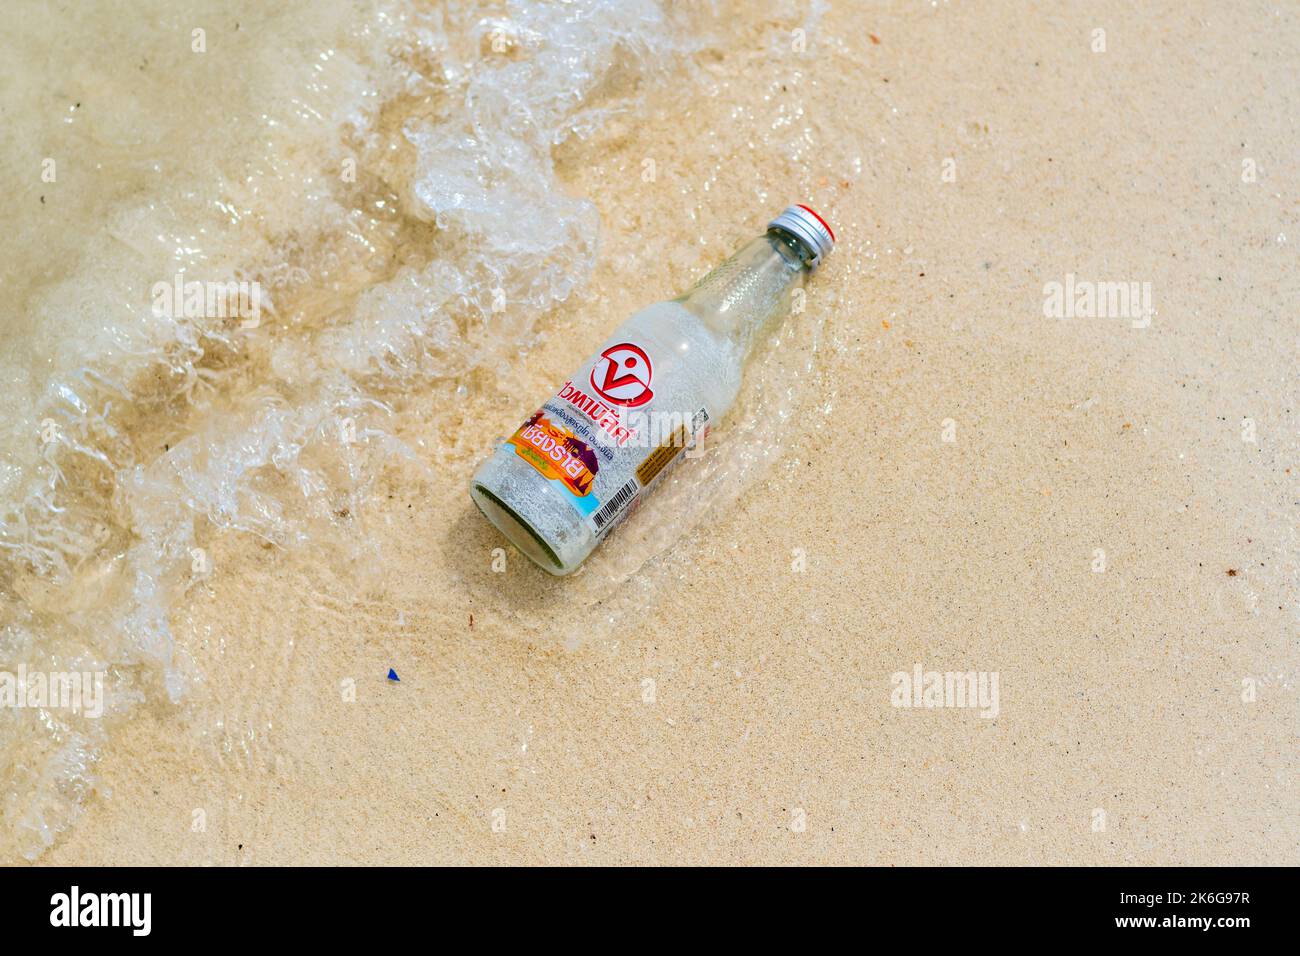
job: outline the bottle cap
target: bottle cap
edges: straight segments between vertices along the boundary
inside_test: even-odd
[[[814,254],[812,265],[816,266],[832,248],[835,241],[834,234],[823,218],[808,206],[799,204],[789,206],[777,217],[769,223],[768,228],[777,227],[793,234],[805,243]]]

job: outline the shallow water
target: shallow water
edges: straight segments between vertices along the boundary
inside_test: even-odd
[[[721,23],[715,11],[644,3],[349,3],[238,4],[107,2],[52,17],[43,2],[16,3],[0,36],[6,120],[0,210],[9,226],[0,260],[4,379],[0,669],[104,674],[105,717],[38,707],[0,709],[1,855],[37,857],[80,812],[95,789],[97,760],[140,707],[187,707],[204,698],[205,670],[176,628],[194,594],[230,572],[216,557],[227,535],[258,538],[304,568],[379,560],[366,524],[370,503],[394,468],[459,488],[505,422],[526,415],[544,380],[530,376],[516,389],[500,374],[543,337],[556,307],[580,297],[598,259],[602,226],[592,204],[561,180],[562,151],[616,123],[633,122],[648,90],[673,85],[681,96],[703,94],[709,79],[692,58]],[[564,592],[572,616],[558,637],[523,604],[504,600],[482,561],[451,562],[452,582],[530,640],[576,645],[652,601],[690,555],[674,546],[712,510],[730,502],[776,458],[798,406],[796,380],[811,370],[821,323],[817,309],[778,330],[772,359],[747,383],[740,426],[724,430],[690,477],[664,481],[653,510],[674,520],[631,521]],[[698,274],[708,263],[686,248],[697,236],[720,249],[718,223],[647,223],[644,255],[678,258]],[[745,237],[800,191],[792,190],[723,230],[724,241]],[[216,754],[249,744],[258,731],[216,721]],[[256,283],[257,302],[222,300],[226,282]],[[170,294],[203,282],[195,308]]]
[[[1296,388],[1293,82],[1299,34],[1293,11],[1268,5],[953,3],[812,4],[290,5],[283,15],[105,4],[64,23],[32,3],[0,41],[21,70],[0,78],[17,137],[3,143],[6,412],[0,665],[107,671],[110,716],[0,709],[1,853],[53,862],[1134,862],[1293,862],[1295,854]],[[808,288],[807,310],[776,333],[708,458],[685,463],[627,524],[573,577],[558,583],[506,548],[465,495],[471,470],[629,313],[686,289],[795,198],[827,212],[841,242]],[[918,664],[1001,673],[999,717],[894,708],[889,676]],[[183,266],[187,276],[261,280],[262,321],[154,315],[152,290]],[[1044,285],[1070,276],[1150,282],[1155,315],[1141,330],[1124,318],[1045,318]],[[44,152],[62,151],[53,184],[39,177]],[[206,21],[207,54],[190,51],[195,20]]]

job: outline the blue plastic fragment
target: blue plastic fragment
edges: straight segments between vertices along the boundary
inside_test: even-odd
[[[388,672],[388,680],[396,682],[401,682],[399,677],[394,669],[390,668]]]

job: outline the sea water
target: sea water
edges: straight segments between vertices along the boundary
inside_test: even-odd
[[[228,572],[212,556],[231,537],[263,542],[277,554],[370,548],[339,515],[364,516],[390,461],[413,461],[439,480],[462,482],[489,439],[460,420],[466,400],[487,408],[498,385],[491,374],[535,341],[554,310],[583,288],[598,260],[601,219],[589,199],[566,191],[555,166],[557,151],[639,111],[654,88],[694,83],[690,58],[716,28],[711,13],[638,1],[551,3],[306,2],[219,4],[206,0],[107,0],[62,14],[35,0],[14,0],[0,32],[6,136],[1,146],[0,395],[0,672],[95,675],[103,682],[102,715],[51,704],[27,684],[0,713],[0,858],[38,857],[93,799],[98,761],[142,706],[173,719],[204,676],[176,631],[196,587],[217,587]],[[641,600],[636,589],[612,591],[672,547],[707,512],[733,499],[777,454],[792,402],[791,375],[809,361],[807,349],[790,351],[742,396],[767,431],[722,434],[699,465],[708,493],[671,484],[657,491],[677,507],[672,526],[627,524],[622,542],[571,584],[579,607]],[[418,445],[401,438],[415,395],[439,438]],[[158,289],[198,285],[200,308],[161,302]],[[256,310],[222,298],[230,284],[257,283]]]

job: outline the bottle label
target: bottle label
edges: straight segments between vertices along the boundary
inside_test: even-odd
[[[654,398],[652,360],[647,352],[633,342],[624,342],[606,348],[576,376],[565,384],[507,440],[518,455],[545,477],[586,522],[593,533],[602,536],[627,515],[647,488],[707,430],[711,418],[706,408],[675,415],[650,408]]]

